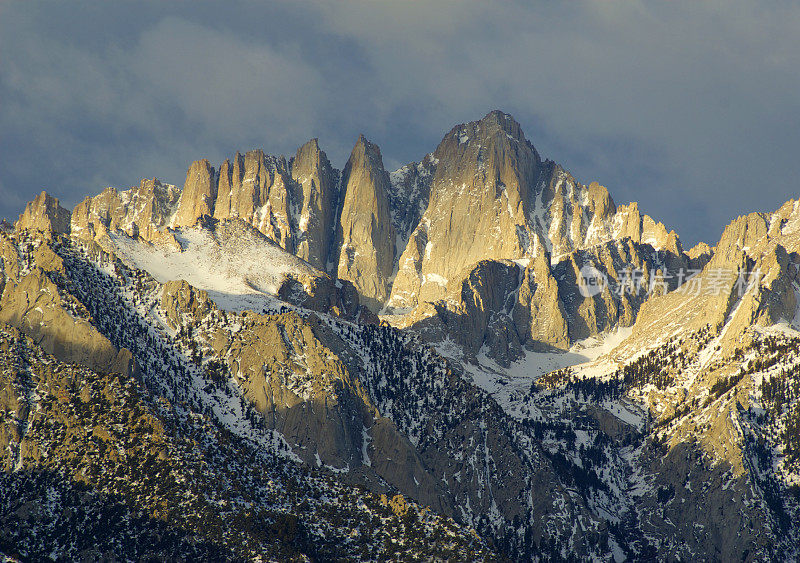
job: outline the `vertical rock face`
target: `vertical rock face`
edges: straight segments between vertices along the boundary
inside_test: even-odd
[[[221,219],[223,215],[227,217],[230,213],[230,205],[233,180],[233,170],[235,166],[238,170],[238,164],[240,157],[238,152],[234,158],[235,165],[231,165],[231,160],[227,159],[221,164],[217,179],[217,197],[214,208],[214,218]]]
[[[128,201],[129,214],[128,218],[132,223],[136,224],[139,236],[147,239],[154,238],[168,223],[175,211],[179,197],[179,190],[176,186],[166,185],[154,178],[142,180],[138,189],[131,190],[130,197]]]
[[[469,356],[475,357],[483,346],[486,355],[505,367],[521,356],[522,348],[534,351],[549,351],[568,348],[573,342],[614,328],[633,325],[639,311],[651,294],[676,289],[678,272],[688,267],[689,259],[685,254],[654,250],[650,245],[637,243],[626,237],[570,253],[553,266],[549,255],[537,238],[531,257],[519,260],[481,260],[450,281],[444,298],[432,303],[422,303],[407,315],[391,319],[398,327],[411,328],[433,341],[448,339],[460,345]],[[604,282],[595,292],[581,288],[583,268],[590,268],[601,275]]]
[[[761,213],[752,213],[745,216],[739,217],[726,227],[715,249],[711,262],[717,267],[736,266],[741,262],[742,256],[752,249],[769,233],[769,214]]]
[[[715,248],[711,258],[701,274],[709,288],[721,285],[724,289],[717,298],[721,304],[718,308],[726,315],[720,318],[727,320],[726,335],[730,341],[753,325],[766,326],[782,321],[795,322],[799,295],[795,289],[798,279],[798,252],[800,248],[800,204],[796,201],[789,201],[774,213],[752,213],[738,218],[727,226]],[[724,280],[724,285],[717,280]]]
[[[317,139],[313,139],[297,150],[295,157],[291,162],[291,177],[300,186],[302,195],[302,206],[298,223],[298,240],[296,252],[297,256],[307,261],[314,266],[325,271],[328,260],[336,219],[336,205],[338,197],[336,182],[337,178],[324,152],[320,150]]]
[[[574,251],[627,237],[638,243],[645,243],[677,253],[681,252],[676,236],[645,215],[641,215],[636,205],[616,207],[606,188],[596,183],[581,185],[556,163],[542,160],[512,117],[495,110],[479,121],[455,127],[444,139],[432,156],[435,166],[428,206],[412,233],[400,259],[389,305],[397,309],[414,307],[420,302],[437,300],[445,296],[447,284],[464,269],[482,259],[503,260],[533,256],[537,248],[550,252],[554,262]],[[534,240],[540,240],[543,244],[538,248]]]
[[[243,157],[237,153],[232,164],[226,161],[220,169],[217,200],[214,210],[214,217],[221,220],[238,217],[249,223],[289,252],[295,252],[294,219],[292,209],[299,208],[300,195],[290,175],[285,158],[265,155],[262,150],[254,150],[246,153]]]
[[[568,348],[570,344],[569,326],[566,312],[559,293],[559,286],[550,269],[549,254],[543,251],[535,253],[534,258],[529,260],[487,260],[478,262],[448,284],[445,298],[434,303],[423,303],[399,321],[398,326],[412,329],[425,338],[435,342],[447,339],[460,345],[468,357],[475,358],[483,348],[486,355],[506,367],[521,356],[523,348],[536,351],[549,351]]]
[[[533,205],[532,226],[542,237],[555,259],[575,250],[604,242],[620,236],[613,220],[617,208],[605,187],[593,182],[587,187],[580,184],[558,164],[548,163],[551,171],[547,174],[539,194]]]
[[[138,236],[146,240],[152,240],[157,237],[159,232],[168,225],[177,207],[181,192],[176,186],[166,185],[154,178],[142,180],[139,186],[121,192],[109,187],[97,196],[86,198],[76,206],[72,213],[71,230],[74,235],[86,239],[93,239],[95,234],[104,230],[113,231],[120,230],[131,236]]]
[[[59,200],[42,191],[34,200],[28,203],[25,210],[20,216],[15,226],[19,230],[27,229],[31,230],[50,231],[57,233],[67,234],[70,230],[70,212],[66,209],[60,206]]]
[[[483,259],[518,258],[526,254],[530,243],[526,228],[526,203],[543,169],[542,162],[535,150],[525,139],[518,125],[510,116],[493,111],[481,121],[456,127],[447,134],[432,156],[438,161],[431,186],[428,208],[411,237],[406,251],[400,260],[400,270],[406,270],[398,279],[396,306],[411,306],[415,299],[432,301],[444,295],[447,282],[466,267]]]
[[[389,179],[384,169],[380,149],[360,135],[343,172],[342,183],[344,189],[338,239],[339,252],[337,269],[339,278],[351,281],[364,299],[366,305],[374,311],[378,310],[389,296],[390,282],[394,262],[395,232],[391,222],[387,195]]]
[[[613,238],[619,239],[627,237],[634,241],[649,244],[655,248],[666,249],[675,252],[679,252],[677,237],[673,231],[667,232],[666,228],[661,222],[657,223],[650,217],[640,213],[637,202],[633,202],[626,206],[620,205],[613,219]]]
[[[233,197],[234,186],[240,186],[243,172],[243,158],[241,154],[237,152],[232,162],[226,159],[220,167],[218,182],[217,200],[215,204],[214,218],[222,220],[230,217]]]
[[[94,237],[94,234],[100,226],[110,230],[121,228],[127,214],[118,192],[115,188],[109,187],[95,197],[87,197],[74,208],[71,221],[71,229],[77,236],[85,236],[90,239]]]
[[[235,158],[230,199],[230,210],[228,214],[219,218],[238,217],[252,224],[256,224],[255,211],[266,204],[268,193],[274,179],[269,164],[262,150],[248,151],[243,158]]]
[[[507,261],[480,261],[469,273],[460,284],[451,284],[452,298],[447,300],[458,304],[448,316],[448,325],[454,338],[473,354],[477,354],[486,340],[501,340],[503,349],[502,353],[507,354],[509,347],[519,346],[519,338],[508,322],[508,314],[513,306],[513,295],[518,286],[521,268],[517,264]],[[490,344],[490,354],[498,347]]]
[[[407,244],[409,237],[419,223],[422,216],[429,205],[430,189],[438,161],[431,152],[424,157],[420,163],[411,163],[389,174],[390,182],[389,201],[393,224],[398,237],[397,241],[396,258],[401,255]]]
[[[217,195],[216,175],[208,160],[202,159],[192,163],[188,171],[178,205],[177,211],[172,221],[172,227],[193,225],[200,216],[207,215],[213,215],[214,207]]]
[[[517,298],[513,308],[512,317],[522,344],[526,344],[535,350],[554,348],[565,349],[570,343],[568,324],[564,307],[559,295],[559,287],[550,270],[549,255],[543,251],[534,256],[529,265],[524,271],[522,281],[517,293]]]

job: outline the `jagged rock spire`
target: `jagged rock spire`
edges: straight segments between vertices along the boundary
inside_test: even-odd
[[[58,199],[52,196],[43,190],[35,199],[27,204],[25,210],[20,216],[15,225],[18,230],[27,229],[33,230],[48,231],[65,234],[70,232],[70,212],[61,206]]]
[[[204,215],[213,215],[217,192],[217,187],[215,171],[206,158],[193,162],[188,170],[184,186],[178,205],[178,209],[172,222],[172,226],[182,226],[193,225],[198,218]]]
[[[383,165],[380,149],[361,134],[344,169],[342,180],[343,192],[338,239],[338,278],[352,281],[370,309],[377,310],[388,298],[390,286],[389,281],[394,266],[394,243],[395,235],[390,216],[387,193],[389,180]]]
[[[298,220],[298,242],[296,254],[316,267],[325,270],[337,220],[336,214],[337,194],[337,176],[324,152],[319,147],[318,138],[309,141],[298,149],[290,164],[292,179],[300,185],[302,196],[302,204],[300,216]]]

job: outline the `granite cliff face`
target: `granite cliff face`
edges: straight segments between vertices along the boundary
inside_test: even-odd
[[[394,261],[395,243],[395,232],[390,218],[388,198],[389,177],[384,168],[379,148],[360,136],[343,171],[342,180],[343,189],[339,230],[337,237],[338,257],[337,263],[338,277],[352,282],[370,307],[376,312],[389,296],[390,282]]]
[[[423,301],[433,302],[445,295],[448,282],[457,277],[469,266],[483,259],[522,259],[547,249],[554,262],[571,252],[612,240],[628,237],[637,243],[648,243],[658,249],[681,252],[676,236],[667,232],[663,225],[640,213],[636,204],[617,208],[606,189],[598,184],[581,185],[559,166],[551,161],[543,161],[511,116],[494,111],[479,121],[454,127],[431,156],[437,167],[431,181],[429,203],[399,260],[399,269],[388,306],[400,309],[412,307]]]
[[[0,228],[0,464],[0,555],[23,545],[20,557],[100,557],[73,534],[71,544],[52,525],[55,499],[89,523],[109,518],[114,527],[87,527],[110,554],[124,542],[160,537],[163,551],[136,548],[142,557],[242,559],[427,559],[608,560],[758,560],[799,557],[800,536],[800,204],[792,199],[774,213],[755,213],[733,220],[716,243],[684,251],[678,236],[631,204],[618,205],[599,183],[581,184],[554,162],[541,158],[511,116],[495,111],[478,121],[455,126],[425,158],[387,174],[379,148],[361,135],[341,173],[313,139],[288,159],[253,150],[216,166],[204,159],[191,164],[182,188],[147,179],[129,190],[108,189],[67,211],[45,192],[29,204],[13,229]]]
[[[204,159],[192,163],[188,171],[178,204],[176,212],[171,221],[171,226],[191,226],[199,217],[213,214],[217,193],[217,184],[215,171],[208,161]]]
[[[59,200],[51,196],[44,191],[32,201],[28,203],[25,210],[20,216],[15,225],[15,229],[26,229],[59,233],[69,233],[70,227],[70,214],[68,210],[60,206]]]
[[[401,256],[401,264],[406,271],[410,265],[417,271],[418,286],[405,287],[400,283],[393,294],[419,294],[418,300],[432,301],[443,295],[444,286],[468,266],[482,259],[512,259],[524,257],[533,242],[526,227],[526,214],[532,191],[543,172],[543,165],[538,155],[523,137],[518,124],[503,114],[494,112],[479,122],[456,128],[447,134],[433,155],[438,161],[432,184],[428,207],[409,243],[415,251],[422,237],[426,242],[418,264]]]
[[[617,207],[606,189],[595,182],[583,187],[553,161],[543,161],[511,116],[494,111],[479,121],[455,127],[427,160],[436,166],[425,189],[427,204],[400,257],[387,311],[398,314],[387,318],[398,326],[426,326],[427,335],[454,336],[458,342],[468,341],[473,354],[487,343],[489,355],[505,361],[519,355],[519,348],[566,347],[577,340],[598,334],[614,326],[631,326],[643,298],[612,297],[608,288],[603,295],[584,300],[577,292],[579,269],[588,264],[596,266],[614,282],[621,282],[625,268],[647,269],[643,281],[650,282],[650,272],[684,269],[689,263],[676,234],[640,212],[636,203]],[[460,286],[481,260],[511,260],[537,264],[542,287],[533,301],[504,313],[490,307],[478,316],[467,314],[469,327],[478,321],[479,329],[453,328],[452,320],[425,318],[461,310]],[[531,290],[531,273],[506,291],[504,299],[527,301]],[[432,330],[433,325],[449,325],[448,330]],[[602,254],[588,260],[583,251]],[[567,283],[549,283],[553,275]],[[494,327],[491,336],[488,331],[490,321]],[[639,256],[644,249],[648,259]],[[662,252],[660,258],[650,251]]]
[[[324,152],[320,149],[317,139],[313,139],[298,149],[291,163],[292,178],[302,187],[302,204],[298,226],[298,234],[297,255],[323,271],[328,270],[327,265],[337,222],[336,212],[338,197],[338,172],[333,169]]]
[[[220,173],[221,185],[218,189],[218,200],[214,208],[214,216],[217,220],[237,217],[252,225],[289,252],[294,252],[295,238],[291,224],[298,219],[293,217],[292,210],[298,206],[298,195],[296,187],[291,180],[290,172],[285,158],[266,155],[260,150],[248,151],[243,157],[237,153],[231,166],[227,161],[221,166]]]
[[[90,240],[103,233],[121,231],[134,238],[139,237],[145,240],[153,240],[158,238],[160,233],[169,225],[176,210],[181,193],[180,189],[175,186],[163,184],[155,178],[151,180],[143,179],[139,186],[121,192],[113,188],[108,188],[95,197],[87,197],[73,209],[71,216],[71,228],[73,235]]]

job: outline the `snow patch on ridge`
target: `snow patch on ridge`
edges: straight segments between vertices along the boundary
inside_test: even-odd
[[[177,230],[174,234],[181,247],[180,250],[167,246],[136,240],[119,233],[108,234],[114,249],[114,253],[128,265],[145,270],[161,283],[173,280],[185,280],[198,289],[206,290],[219,307],[229,310],[259,309],[273,302],[282,283],[291,275],[322,275],[308,264],[265,239],[245,236],[229,237],[222,240],[209,230],[198,227]]]

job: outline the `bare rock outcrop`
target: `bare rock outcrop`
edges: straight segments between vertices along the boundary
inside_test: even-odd
[[[288,251],[294,253],[295,249],[295,236],[292,209],[301,207],[301,196],[296,185],[292,180],[285,157],[266,156],[260,149],[247,152],[243,157],[238,152],[231,163],[227,161],[220,168],[218,193],[213,215],[217,219],[240,218],[253,226]]]
[[[752,213],[745,216],[741,216],[729,224],[725,229],[715,249],[713,258],[711,260],[713,267],[722,267],[740,262],[742,256],[755,249],[756,245],[768,234],[769,226],[769,215],[762,213]]]
[[[181,189],[175,186],[164,184],[155,178],[142,180],[139,185],[123,191],[110,187],[94,197],[87,197],[74,208],[71,219],[71,231],[73,235],[86,240],[93,240],[99,233],[120,231],[132,237],[139,237],[148,241],[161,239],[176,210],[181,193]]]
[[[572,252],[551,267],[549,252],[538,249],[532,257],[514,261],[504,260],[480,261],[450,282],[443,299],[421,303],[405,314],[384,317],[392,324],[401,328],[410,328],[433,342],[448,338],[461,346],[469,357],[474,357],[484,345],[486,354],[505,367],[520,357],[523,349],[538,351],[566,350],[575,342],[621,326],[633,326],[640,308],[652,297],[674,290],[681,281],[689,263],[687,255],[654,250],[652,246],[627,239],[614,240],[583,250]],[[584,276],[587,271],[596,273],[600,282],[595,288],[586,287]]]
[[[65,272],[61,258],[50,249],[46,240],[39,239],[39,246],[33,254],[33,262],[21,263],[14,240],[0,234],[0,323],[11,325],[29,336],[46,351],[62,361],[77,363],[105,373],[115,372],[129,375],[135,372],[135,364],[129,351],[124,349],[119,350],[101,333],[96,329],[84,307],[68,294],[62,292],[50,276],[63,276]]]
[[[394,263],[395,241],[395,232],[391,221],[387,194],[389,181],[388,176],[383,167],[382,157],[379,148],[365,139],[362,134],[358,140],[344,169],[342,180],[343,190],[339,230],[337,240],[339,249],[337,270],[339,279],[351,281],[358,291],[365,305],[374,311],[378,311],[389,297],[390,283]]]
[[[462,347],[468,357],[474,358],[485,345],[486,354],[505,367],[521,356],[523,348],[539,351],[569,348],[570,341],[565,310],[560,298],[558,284],[549,269],[549,254],[541,253],[532,262],[501,260],[480,261],[448,286],[445,298],[439,301],[421,303],[410,313],[394,320],[398,326],[415,330],[430,340],[436,341],[448,338]]]
[[[298,149],[290,164],[292,179],[300,185],[302,196],[302,204],[297,222],[297,236],[296,255],[325,272],[337,222],[336,207],[338,199],[337,184],[337,175],[331,166],[325,153],[320,148],[317,139],[313,139]]]
[[[194,288],[186,280],[174,280],[165,283],[162,290],[161,307],[165,312],[168,323],[174,328],[182,323],[184,315],[193,322],[198,322],[207,316],[214,307],[206,291]]]
[[[689,263],[688,258],[683,252],[657,251],[649,244],[637,243],[629,237],[619,240],[614,240],[586,249],[573,252],[566,256],[553,267],[553,274],[559,283],[559,294],[564,305],[569,327],[570,340],[574,341],[589,337],[619,326],[631,326],[635,322],[640,308],[652,297],[669,292],[685,281]],[[591,286],[588,278],[595,275],[599,285]]]
[[[558,283],[551,272],[549,255],[543,251],[535,255],[523,272],[522,279],[512,313],[514,324],[523,344],[537,351],[551,349],[565,349],[569,347],[570,341],[566,311],[560,296]]]
[[[215,170],[205,158],[192,163],[188,170],[175,215],[171,222],[171,227],[193,225],[199,218],[205,215],[213,216],[217,192],[217,180]]]
[[[794,324],[796,318],[798,302],[794,287],[797,282],[800,261],[800,206],[796,201],[790,201],[774,213],[754,213],[737,218],[726,227],[712,253],[703,246],[689,253],[690,266],[696,264],[699,259],[705,261],[701,271],[675,291],[662,296],[656,296],[644,303],[634,326],[634,337],[631,345],[645,346],[670,327],[680,327],[684,333],[701,330],[707,325],[714,335],[720,336],[719,349],[724,353],[730,353],[739,346],[751,326],[768,326],[782,321]]]
[[[26,229],[66,234],[70,233],[70,212],[66,209],[60,206],[59,200],[49,195],[46,191],[42,191],[35,199],[27,204],[25,210],[20,216],[14,227],[18,230]]]
[[[336,316],[352,320],[360,319],[374,325],[378,319],[372,314],[363,315],[369,311],[359,304],[359,295],[352,283],[341,280],[334,280],[326,275],[289,275],[278,289],[278,296],[284,301],[316,311],[332,314]]]
[[[640,212],[636,203],[617,207],[606,188],[594,182],[584,187],[555,162],[543,161],[511,116],[495,110],[479,121],[457,126],[448,133],[431,157],[435,170],[430,184],[427,208],[411,234],[398,263],[389,306],[395,310],[407,310],[424,301],[432,302],[444,297],[449,282],[459,282],[454,278],[479,261],[530,258],[537,252],[547,251],[555,262],[574,251],[625,238],[674,254],[682,254],[682,249],[676,234]]]
[[[542,171],[542,162],[535,150],[524,138],[518,124],[510,116],[494,111],[480,121],[456,127],[448,133],[432,156],[438,161],[431,186],[428,207],[411,236],[405,251],[400,258],[399,271],[393,290],[392,306],[409,307],[420,301],[434,301],[444,296],[448,282],[469,266],[485,259],[512,259],[524,256],[530,242],[525,231],[527,202]]]

